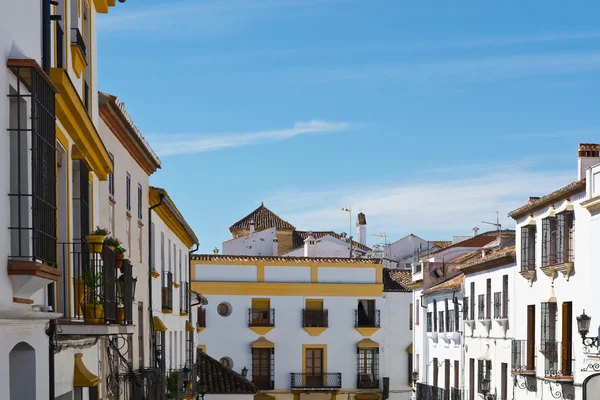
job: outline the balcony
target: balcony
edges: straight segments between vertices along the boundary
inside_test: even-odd
[[[370,336],[377,331],[380,327],[380,310],[374,310],[368,313],[366,313],[361,310],[355,310],[355,328],[364,336]]]
[[[248,311],[248,327],[260,335],[263,335],[267,333],[275,327],[275,310],[271,308],[269,309],[264,309],[250,308]]]
[[[71,28],[71,46],[72,62],[73,70],[78,78],[81,78],[82,73],[87,65],[86,45],[84,40],[79,29],[77,28]]]
[[[328,328],[328,310],[312,310],[304,309],[302,312],[302,325],[304,329],[308,332],[310,336],[318,336]]]
[[[114,251],[104,244],[81,243],[59,243],[59,252],[58,257],[61,267],[64,271],[68,271],[71,264],[70,274],[64,274],[59,285],[59,307],[63,314],[62,324],[67,334],[93,334],[94,330],[82,327],[96,325],[100,327],[98,334],[106,333],[107,325],[118,325],[122,326],[133,325],[133,303],[135,292],[136,280],[132,276],[132,267],[128,262],[124,261],[121,267],[122,273],[118,273]],[[129,329],[111,329],[116,332],[125,332]]]
[[[441,388],[421,383],[417,383],[416,386],[416,397],[415,395],[416,400],[448,400],[447,395],[447,391]]]
[[[535,358],[535,349],[533,343],[528,344],[527,340],[513,340],[511,347],[511,369],[513,373],[523,375],[536,375]]]
[[[173,309],[173,274],[169,271],[163,271],[162,276],[163,281],[162,282],[161,296],[162,310],[163,313],[172,313]]]
[[[544,356],[545,360],[544,373],[544,377],[550,379],[558,381],[564,381],[568,382],[573,381],[573,359],[572,342],[542,341],[540,351]]]
[[[324,390],[328,389],[333,390],[339,390],[342,386],[342,373],[336,373],[313,374],[307,373],[291,373],[291,380],[290,385],[291,389],[312,390]]]
[[[357,389],[379,389],[380,385],[378,374],[357,374]]]

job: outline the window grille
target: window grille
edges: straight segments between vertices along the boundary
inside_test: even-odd
[[[432,316],[432,312],[428,312],[427,315],[427,332],[432,332],[433,330],[433,325],[432,321],[433,317]]]
[[[445,332],[444,327],[444,311],[439,311],[439,332],[441,333]]]
[[[468,320],[469,318],[469,297],[467,296],[465,296],[463,302],[463,318],[464,320]]]
[[[479,295],[478,298],[478,319],[481,320],[485,319],[485,295]]]
[[[129,173],[127,171],[126,176],[126,210],[131,213],[131,177]]]
[[[494,295],[494,304],[493,302],[494,310],[494,319],[498,319],[502,317],[501,308],[502,304],[501,297],[502,293],[500,292],[495,292]]]
[[[552,265],[556,263],[556,253],[557,221],[556,217],[550,217],[542,220],[542,266]]]
[[[570,211],[557,214],[557,238],[556,245],[557,249],[556,253],[557,263],[572,262],[573,260],[573,246],[574,224],[574,213],[571,211]]]
[[[138,215],[138,219],[140,222],[143,218],[143,214],[142,197],[143,193],[142,186],[141,184],[138,184],[137,199]]]
[[[535,270],[535,253],[536,231],[536,225],[529,225],[521,228],[521,270]]]

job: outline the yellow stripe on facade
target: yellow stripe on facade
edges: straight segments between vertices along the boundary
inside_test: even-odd
[[[324,297],[328,296],[349,297],[381,297],[383,294],[383,284],[340,284],[318,283],[282,283],[248,282],[192,282],[192,290],[205,295],[278,296],[307,296]]]

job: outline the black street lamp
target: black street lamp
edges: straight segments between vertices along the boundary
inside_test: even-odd
[[[582,338],[582,342],[585,347],[594,347],[598,348],[598,337],[588,337],[586,336],[589,331],[591,321],[591,317],[585,314],[585,310],[583,310],[583,314],[576,317],[578,330]]]
[[[243,377],[247,377],[248,371],[249,370],[245,367],[243,367],[241,371],[241,373]]]
[[[481,392],[483,393],[485,399],[487,396],[488,392],[489,394],[491,381],[486,377],[487,378],[483,378],[480,383]]]

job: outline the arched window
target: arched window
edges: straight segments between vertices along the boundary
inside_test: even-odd
[[[9,367],[10,389],[10,400],[32,399],[36,399],[36,370],[35,349],[25,342],[21,342],[14,346],[9,355]]]

